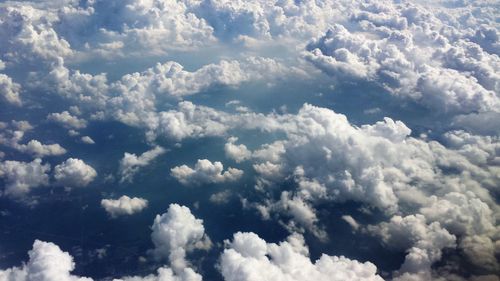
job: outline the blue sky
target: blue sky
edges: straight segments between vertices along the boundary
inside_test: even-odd
[[[0,281],[78,281],[321,280],[498,280],[500,251],[499,205],[500,167],[500,49],[497,1],[354,1],[102,0],[0,1],[0,255]]]

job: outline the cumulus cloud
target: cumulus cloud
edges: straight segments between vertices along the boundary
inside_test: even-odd
[[[150,95],[154,94],[155,96],[168,95],[175,97],[180,97],[200,92],[212,86],[235,86],[249,80],[257,80],[266,77],[274,76],[286,72],[285,67],[273,59],[258,57],[251,57],[240,62],[235,60],[229,61],[223,60],[216,64],[209,64],[202,67],[193,72],[185,70],[183,66],[176,62],[170,61],[163,64],[159,64],[141,73],[136,73],[125,75],[115,86],[117,90],[123,93],[124,98],[138,96]],[[263,77],[263,73],[268,74]]]
[[[35,240],[32,250],[29,251],[29,261],[21,267],[15,267],[4,270],[0,270],[0,279],[3,280],[28,281],[34,280],[43,281],[52,281],[56,280],[67,281],[92,281],[92,278],[79,277],[71,274],[75,267],[72,256],[67,253],[62,251],[58,246],[50,242],[44,242],[39,240]]]
[[[189,8],[194,3],[190,1],[166,2],[149,2],[133,0],[129,0],[124,3],[113,1],[106,2],[104,5],[99,5],[98,13],[103,14],[108,14],[114,12],[116,15],[101,32],[108,42],[101,45],[103,50],[109,49],[111,45],[120,51],[123,45],[129,53],[145,49],[152,54],[161,54],[168,50],[184,48],[194,48],[206,45],[216,40],[213,36],[213,28],[207,24],[205,20],[191,13]],[[169,42],[169,44],[162,44],[162,42]]]
[[[50,163],[42,164],[42,160],[38,158],[30,162],[23,162],[7,160],[7,161],[0,162],[0,177],[5,179],[5,189],[3,190],[3,194],[8,196],[17,197],[22,196],[30,192],[31,189],[48,185],[49,179],[48,173],[50,172]]]
[[[224,148],[226,156],[234,160],[238,163],[246,160],[250,158],[252,154],[250,150],[243,144],[238,145],[234,143],[239,139],[235,137],[230,137],[224,147]]]
[[[369,262],[363,263],[343,257],[331,256],[324,254],[316,261],[312,262],[309,256],[308,250],[301,235],[295,234],[289,237],[287,241],[284,241],[278,244],[272,243],[267,243],[257,235],[253,233],[245,233],[239,232],[234,234],[233,241],[229,242],[220,259],[220,269],[225,281],[248,280],[350,280],[383,280],[380,276],[376,274],[377,270],[376,266]]]
[[[67,111],[64,111],[60,113],[52,113],[47,116],[47,120],[55,122],[69,129],[82,129],[86,127],[88,123],[84,120],[72,115]]]
[[[476,34],[483,34],[471,24],[458,21],[451,22],[446,19],[459,15],[453,13],[467,13],[468,8],[473,9],[474,4],[468,3],[466,9],[441,9],[439,13],[450,16],[439,17],[431,7],[425,7],[417,3],[389,3],[381,4],[373,0],[372,4],[362,4],[351,10],[349,24],[339,22],[332,25],[324,35],[316,39],[307,46],[306,59],[329,75],[340,81],[353,81],[360,80],[371,81],[385,88],[393,95],[412,99],[431,109],[438,109],[439,113],[464,114],[489,111],[498,112],[500,108],[500,98],[498,94],[500,77],[498,76],[499,58],[495,53],[489,53],[483,40],[472,43],[470,35],[476,29]],[[493,22],[491,17],[486,16],[484,20]]]
[[[22,266],[9,268],[4,270],[0,270],[0,280],[31,281],[52,281],[56,280],[65,281],[92,281],[92,278],[82,277],[70,274],[76,268],[72,256],[68,253],[63,251],[54,243],[35,240],[32,250],[29,251],[29,261]],[[202,277],[190,268],[186,268],[177,274],[170,268],[165,266],[158,268],[158,275],[138,276],[130,276],[112,280],[116,281],[201,281]]]
[[[244,171],[229,167],[226,171],[223,172],[224,168],[222,163],[217,161],[212,163],[212,162],[206,159],[199,159],[195,165],[194,169],[189,167],[186,165],[175,167],[171,169],[171,175],[178,180],[181,184],[189,186],[190,185],[198,185],[210,183],[216,183],[231,182],[240,179]]]
[[[21,100],[20,95],[21,86],[18,84],[12,81],[12,80],[9,76],[0,73],[0,96],[6,101],[11,104],[18,105],[18,106],[22,104]]]
[[[290,179],[296,183],[295,189],[284,191],[279,197],[267,196],[253,206],[269,216],[269,212],[278,212],[290,218],[291,230],[306,229],[321,238],[321,223],[315,214],[316,204],[325,200],[336,202],[355,201],[379,209],[390,216],[399,213],[408,216],[423,216],[422,220],[427,224],[440,229],[451,236],[460,238],[478,235],[496,241],[497,230],[492,227],[497,220],[493,214],[498,207],[490,192],[498,189],[498,140],[494,137],[472,135],[462,131],[452,131],[443,135],[443,142],[447,147],[435,141],[411,137],[411,130],[402,122],[388,118],[371,125],[353,126],[346,117],[331,110],[305,104],[296,114],[258,116],[247,113],[239,115],[224,115],[223,124],[239,124],[239,128],[246,128],[245,120],[251,120],[252,125],[263,130],[284,132],[287,138],[263,146],[252,152],[253,166],[257,174],[257,188],[261,191]],[[440,254],[430,254],[417,247],[404,268],[427,268],[440,259]],[[454,238],[445,246],[453,248],[456,244]],[[270,122],[255,122],[262,119]]]
[[[160,216],[156,216],[153,224],[151,237],[155,247],[152,251],[153,255],[158,258],[163,258],[168,257],[172,267],[176,272],[187,268],[186,253],[198,249],[207,249],[211,247],[211,241],[205,233],[205,229],[203,225],[203,221],[194,217],[189,208],[175,204],[170,204],[168,211]]]
[[[54,177],[57,184],[67,187],[82,187],[86,186],[92,182],[97,175],[97,173],[92,167],[88,165],[82,160],[74,158],[68,158],[67,160],[58,165],[54,169]]]
[[[0,144],[1,144],[14,149],[20,152],[30,154],[36,157],[53,156],[64,155],[67,151],[62,146],[56,143],[54,144],[44,144],[37,140],[30,140],[27,144],[20,143],[23,139],[26,132],[32,130],[33,126],[29,122],[25,121],[16,121],[12,120],[9,126],[6,123],[4,130],[0,134]]]
[[[119,198],[115,200],[113,199],[105,199],[101,200],[101,205],[112,218],[115,218],[119,216],[126,215],[131,215],[139,212],[146,208],[149,202],[145,199],[136,197],[131,198],[125,195],[124,195]]]
[[[7,103],[17,105],[34,103],[33,108],[45,109],[51,94],[56,93],[75,106],[66,111],[48,114],[47,119],[60,124],[74,135],[92,120],[115,120],[144,130],[148,141],[164,138],[170,141],[216,136],[228,139],[223,149],[227,157],[237,162],[248,161],[255,173],[255,186],[260,196],[250,203],[269,219],[272,212],[278,213],[290,231],[308,231],[320,238],[324,235],[318,204],[354,201],[366,208],[378,208],[384,215],[366,229],[389,246],[407,252],[405,262],[393,277],[400,279],[430,279],[443,249],[457,247],[461,264],[468,263],[476,272],[497,273],[499,236],[497,223],[499,208],[495,196],[500,185],[500,141],[498,137],[500,102],[498,7],[486,1],[421,1],[417,3],[406,1],[232,1],[222,0],[200,1],[70,1],[0,2],[0,36],[6,43],[0,45],[0,96]],[[411,113],[415,104],[433,115],[450,117],[439,124],[426,124],[430,136],[413,137],[422,130],[399,121],[389,117],[369,125],[354,125],[343,115],[328,109],[305,104],[296,114],[254,113],[245,107],[231,109],[230,113],[187,101],[172,106],[171,102],[221,87],[234,87],[250,81],[273,82],[297,71],[296,66],[314,77],[321,69],[329,78],[319,75],[314,82],[360,84],[384,88],[391,99],[403,100]],[[284,278],[292,275],[270,249],[289,243],[305,266],[300,269],[322,272],[317,264],[328,263],[350,267],[356,261],[326,256],[312,265],[304,249],[289,241],[271,247],[264,241],[265,249],[250,254],[234,244],[227,250],[246,263],[230,264],[245,274],[255,268],[245,266],[249,256],[259,256],[251,262],[258,266],[267,259],[266,268]],[[31,162],[3,161],[0,170],[6,184],[4,193],[23,194],[38,186],[47,185],[50,166],[37,159]],[[244,172],[233,168],[224,171],[222,163],[199,160],[193,168],[183,165],[172,169],[171,174],[183,184],[221,183],[238,180]],[[5,126],[1,124],[0,142],[5,148],[37,157],[65,154],[66,150],[57,144],[46,144],[34,139],[24,141],[28,128],[21,124]],[[145,56],[152,60],[168,53],[169,58],[180,55],[186,66],[170,60],[131,74],[99,73],[101,68],[89,68],[97,56],[105,58],[117,69],[112,58]],[[68,186],[85,186],[96,177],[96,172],[82,161],[71,158],[56,167],[54,174],[57,183]],[[131,181],[135,173],[163,152],[156,148],[140,155],[126,153],[120,164],[121,181]],[[127,280],[160,279],[200,280],[200,276],[187,266],[162,267],[156,275],[124,278]],[[273,135],[273,141],[250,151],[247,140],[233,137],[243,130],[255,130]],[[358,231],[366,228],[347,214],[342,218]],[[188,52],[197,48],[211,59],[202,62]],[[225,202],[229,194],[221,192],[209,198],[214,202]],[[263,58],[261,54],[277,56],[284,59]],[[391,112],[377,104],[378,112]],[[181,254],[184,244],[172,250]],[[366,276],[372,278],[376,271],[370,269]],[[354,272],[343,279],[357,279]],[[185,261],[185,253],[173,263]],[[235,46],[246,52],[232,52]],[[84,135],[82,142],[91,143]]]
[[[133,182],[133,177],[139,170],[139,169],[148,165],[155,159],[166,152],[166,150],[159,146],[157,146],[152,149],[143,153],[139,157],[135,154],[125,152],[123,157],[120,162],[120,166],[119,171],[121,177],[120,182]]]
[[[7,62],[25,63],[29,65],[40,63],[45,64],[49,64],[63,57],[67,57],[73,53],[68,42],[60,37],[54,29],[54,22],[57,21],[57,16],[49,11],[37,8],[30,4],[24,5],[19,2],[14,4],[0,7],[0,13],[1,17],[0,26],[0,36],[5,39],[5,43],[0,48],[2,55],[2,59]]]
[[[401,267],[399,274],[408,274],[405,276],[409,276],[414,273],[418,276],[431,276],[431,265],[435,262],[441,259],[442,249],[446,247],[455,247],[455,236],[449,233],[446,229],[442,228],[439,222],[433,222],[428,225],[426,219],[423,215],[411,215],[406,217],[396,216],[392,217],[390,222],[384,222],[376,226],[368,226],[369,231],[373,232],[381,236],[382,240],[390,247],[408,250],[405,261]]]

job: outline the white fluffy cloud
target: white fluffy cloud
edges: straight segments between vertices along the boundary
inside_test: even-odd
[[[243,171],[235,168],[229,167],[225,172],[221,162],[216,161],[212,163],[212,162],[206,159],[199,159],[195,165],[194,169],[189,167],[186,165],[175,167],[171,169],[171,175],[178,180],[181,184],[186,185],[199,185],[209,183],[219,183],[235,181],[241,178]]]
[[[139,212],[146,208],[149,202],[145,199],[136,197],[131,198],[125,195],[124,195],[119,198],[115,200],[113,199],[105,199],[101,200],[101,205],[112,218],[124,215],[131,215]]]
[[[205,229],[203,225],[203,221],[194,217],[189,208],[175,204],[170,204],[168,211],[161,215],[157,215],[152,226],[152,233],[151,237],[155,248],[152,252],[157,258],[161,258],[168,257],[171,265],[175,272],[179,272],[187,268],[186,253],[196,249],[207,249],[211,247],[211,241],[205,233]]]
[[[27,194],[31,189],[42,186],[48,185],[49,179],[48,172],[50,172],[50,163],[42,164],[42,160],[37,158],[31,162],[7,161],[0,162],[0,177],[4,179],[6,184],[2,194],[9,196],[18,197]]]
[[[379,208],[385,217],[369,227],[358,224],[354,214],[343,217],[355,229],[368,229],[389,246],[400,244],[398,250],[407,251],[406,261],[394,275],[398,279],[429,278],[432,263],[439,260],[443,248],[458,247],[463,262],[487,273],[497,273],[499,234],[497,223],[499,208],[495,196],[500,185],[500,141],[498,137],[500,102],[500,48],[496,5],[487,1],[323,1],[230,1],[224,0],[186,1],[45,1],[0,3],[0,37],[6,43],[0,45],[0,97],[10,104],[32,106],[38,110],[45,109],[52,93],[57,93],[80,109],[50,114],[47,118],[71,130],[82,129],[92,120],[115,120],[145,130],[149,141],[161,138],[178,141],[209,136],[227,137],[249,129],[271,134],[278,139],[252,151],[231,137],[223,147],[227,157],[239,162],[248,161],[256,172],[255,186],[262,195],[253,205],[269,218],[272,211],[287,219],[285,225],[292,231],[309,231],[319,237],[323,236],[321,214],[315,209],[319,203],[354,201],[368,208]],[[185,101],[174,106],[171,102],[221,86],[232,87],[255,80],[273,83],[299,66],[314,77],[318,68],[332,78],[327,83],[369,84],[384,88],[392,98],[411,100],[405,106],[421,105],[433,114],[447,116],[452,121],[429,125],[431,139],[444,130],[455,129],[438,137],[439,142],[413,136],[411,130],[402,122],[387,118],[372,125],[354,126],[346,117],[331,110],[306,104],[295,114],[259,114],[242,107],[233,114]],[[38,159],[31,162],[3,161],[0,170],[6,184],[5,194],[24,194],[37,186],[47,185],[50,166]],[[172,169],[171,174],[184,184],[229,182],[241,178],[243,171],[231,168],[224,172],[222,163],[200,160],[193,168],[183,165]],[[40,157],[66,153],[59,144],[45,144],[34,138],[24,143],[26,128],[2,127],[0,143],[10,149]],[[103,70],[93,67],[96,55],[111,61],[103,69],[122,68],[112,60],[120,55],[125,61],[130,57],[164,58],[167,53],[170,60],[178,56],[184,65],[171,61],[118,77],[113,73],[96,74]],[[59,185],[86,186],[97,176],[95,170],[78,159],[70,159],[56,167],[54,176]],[[141,155],[125,154],[120,167],[121,180],[128,180],[162,152],[156,148]],[[174,264],[170,267],[161,268],[157,275],[124,278],[128,280],[156,279],[197,280],[202,278],[189,268]],[[256,253],[255,266],[266,260],[268,268],[280,276],[288,273],[264,241],[266,250]],[[313,273],[322,262],[350,266],[357,263],[347,259],[322,258],[312,266],[302,248],[300,258]],[[206,58],[202,63],[188,52],[197,48]],[[228,192],[213,195],[213,202],[225,202]],[[271,192],[271,187],[285,182],[285,192]],[[245,250],[238,250],[235,241],[232,250],[248,262]],[[299,54],[309,41],[303,56],[310,64],[303,64]],[[283,59],[262,58],[262,54]],[[386,112],[380,104],[378,113]],[[241,143],[251,144],[239,136]]]
[[[52,113],[47,116],[47,119],[56,123],[60,124],[66,128],[71,129],[81,129],[86,127],[88,123],[84,120],[72,115],[67,111],[64,111],[60,113]]]
[[[308,45],[305,58],[319,68],[339,81],[352,81],[361,80],[372,81],[385,88],[393,95],[412,99],[440,113],[473,113],[477,112],[500,111],[500,99],[498,95],[500,79],[498,73],[500,61],[495,52],[489,53],[483,41],[470,42],[470,34],[474,32],[475,26],[469,22],[464,27],[460,20],[451,23],[449,19],[458,15],[452,14],[457,11],[462,15],[475,8],[473,3],[465,3],[466,8],[446,9],[406,2],[393,4],[388,2],[380,3],[374,0],[372,4],[361,4],[352,11],[349,24],[339,22],[331,26],[325,34]],[[483,20],[493,22],[491,15],[485,10],[485,16]],[[479,27],[475,34],[482,34]]]
[[[346,117],[331,110],[304,104],[297,114],[269,115],[265,116],[246,113],[239,115],[224,115],[220,120],[230,128],[237,123],[239,128],[246,128],[245,120],[261,130],[280,131],[286,133],[286,138],[264,146],[251,152],[259,190],[265,190],[267,186],[281,183],[291,178],[296,182],[296,188],[283,192],[280,197],[262,199],[263,203],[252,205],[269,218],[269,212],[279,212],[292,219],[290,229],[297,230],[304,228],[322,238],[321,223],[316,214],[315,203],[327,201],[356,201],[381,210],[390,217],[397,213],[407,216],[418,216],[426,224],[458,238],[449,239],[440,247],[462,247],[460,241],[466,237],[478,236],[494,244],[497,239],[496,218],[494,214],[499,208],[489,191],[498,192],[498,138],[472,135],[463,131],[451,131],[444,135],[443,142],[448,148],[438,142],[410,137],[411,131],[404,123],[387,118],[372,125],[355,126],[349,123]],[[421,248],[409,245],[407,250],[416,249],[400,273],[414,271],[418,268],[427,268],[426,275],[430,274],[430,264],[440,259],[440,251],[432,254]],[[479,245],[471,246],[475,240],[468,239],[469,254],[480,252],[471,249],[479,249]],[[490,264],[494,261],[493,251],[488,251],[489,259],[484,253],[482,258],[488,260]],[[421,243],[429,243],[430,237],[423,237]]]
[[[9,76],[0,73],[0,96],[6,101],[11,104],[17,105],[21,105],[22,104],[20,96],[20,92],[21,86],[18,84],[12,81],[12,80]]]
[[[226,281],[247,280],[280,280],[284,281],[299,280],[360,280],[383,280],[380,276],[376,274],[377,269],[376,266],[368,262],[363,263],[343,257],[331,256],[324,254],[315,262],[311,262],[307,247],[302,236],[295,234],[289,237],[287,241],[284,241],[278,244],[272,243],[267,243],[257,235],[253,233],[243,233],[239,232],[234,234],[233,241],[228,243],[228,247],[221,256],[220,261],[220,269],[223,276]]]
[[[213,28],[202,19],[198,17],[189,11],[189,6],[195,2],[189,1],[177,1],[173,2],[167,1],[150,1],[128,0],[124,2],[118,1],[109,1],[103,4],[97,12],[101,14],[115,13],[113,19],[107,28],[102,30],[102,35],[109,41],[100,45],[104,52],[113,55],[109,50],[110,46],[116,52],[125,47],[129,54],[135,51],[146,50],[150,53],[155,54],[160,54],[172,49],[189,48],[194,48],[206,45],[215,41],[213,34]],[[164,42],[169,42],[169,44],[164,44]]]
[[[234,160],[238,163],[248,159],[252,156],[251,151],[243,144],[238,145],[234,143],[239,139],[235,137],[230,137],[224,147],[224,148],[226,156]]]
[[[55,61],[63,57],[69,56],[73,53],[68,42],[60,37],[54,29],[53,23],[58,20],[55,14],[46,10],[39,9],[29,4],[13,3],[13,4],[0,6],[0,35],[4,40],[5,43],[0,48],[2,59],[8,63],[13,62],[17,63],[22,62],[28,65],[47,64]]]
[[[159,146],[157,146],[152,149],[143,153],[139,157],[135,154],[125,152],[123,157],[120,162],[120,166],[119,171],[121,177],[120,182],[132,182],[134,175],[138,172],[141,167],[144,167],[150,164],[150,162],[166,152],[166,150]]]
[[[72,256],[67,253],[62,251],[58,246],[52,243],[36,240],[33,245],[33,249],[29,251],[29,261],[24,265],[20,267],[15,267],[4,270],[0,270],[0,280],[27,281],[52,281],[56,280],[61,281],[92,281],[92,278],[79,277],[71,274],[75,267]]]
[[[67,160],[58,165],[54,169],[54,177],[57,183],[58,184],[67,187],[82,187],[86,186],[93,181],[96,176],[97,176],[97,172],[90,166],[86,164],[83,160],[72,158],[68,158]]]

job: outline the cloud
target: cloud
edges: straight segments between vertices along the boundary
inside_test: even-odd
[[[234,160],[238,163],[239,163],[248,159],[251,157],[251,151],[247,149],[247,148],[244,144],[236,145],[235,142],[239,139],[235,137],[230,137],[224,147],[224,150],[227,157]]]
[[[278,196],[267,195],[253,203],[248,203],[269,216],[269,212],[279,213],[289,219],[290,230],[299,230],[303,228],[321,238],[321,222],[315,214],[317,204],[322,204],[326,201],[337,202],[353,201],[377,208],[390,217],[398,213],[404,216],[421,216],[426,225],[435,225],[459,241],[465,237],[476,235],[496,241],[497,230],[492,227],[496,220],[494,213],[498,206],[492,197],[499,183],[497,162],[499,142],[496,137],[472,135],[463,131],[449,131],[442,136],[442,143],[411,137],[411,130],[402,122],[388,118],[371,125],[353,126],[346,117],[331,110],[305,104],[297,114],[268,115],[259,118],[272,121],[264,123],[251,121],[257,128],[274,132],[284,132],[286,138],[264,146],[252,152],[253,167],[257,174],[256,187],[259,191],[265,191],[286,181],[292,180],[296,185],[284,191]],[[408,258],[408,263],[403,268],[415,271],[419,268],[429,268],[432,263],[440,260],[440,255],[417,247]],[[224,120],[237,123],[235,116],[226,116]],[[246,119],[249,112],[238,116]],[[449,244],[445,247],[456,247],[453,239],[453,245]],[[425,270],[424,274],[430,274],[430,270]],[[241,122],[239,128],[246,128]],[[404,249],[411,250],[411,245]]]
[[[327,28],[329,24],[336,20],[345,20],[346,8],[335,1],[327,1],[319,3],[314,1],[291,2],[271,1],[245,2],[235,2],[224,0],[217,0],[215,1],[203,2],[199,5],[193,7],[196,14],[206,19],[209,24],[214,27],[214,34],[222,40],[247,41],[253,42],[257,40],[248,40],[252,38],[259,40],[279,39],[286,38],[307,39],[315,36],[318,32]]]
[[[340,218],[343,220],[347,223],[349,224],[349,226],[354,230],[352,231],[357,231],[360,227],[360,225],[352,216],[348,215],[344,215]]]
[[[10,126],[6,125],[2,133],[0,133],[0,144],[1,144],[14,149],[20,152],[27,153],[36,157],[41,158],[47,156],[57,156],[65,154],[68,151],[58,144],[44,144],[37,140],[31,140],[25,144],[20,143],[23,139],[25,135],[25,132],[32,130],[33,126],[29,122],[25,121],[16,121],[12,120]]]
[[[87,123],[84,119],[80,119],[76,116],[72,116],[68,111],[64,111],[60,113],[52,113],[47,116],[47,120],[55,122],[69,129],[82,129],[86,127]]]
[[[165,266],[158,269],[156,275],[151,274],[143,277],[141,276],[131,276],[125,277],[118,279],[113,279],[113,281],[202,281],[202,276],[197,273],[192,269],[188,268],[183,269],[180,273],[176,274],[171,268]]]
[[[17,197],[22,196],[30,192],[31,189],[48,185],[49,179],[48,172],[50,172],[50,163],[43,164],[41,159],[38,158],[30,162],[23,162],[7,160],[7,161],[0,162],[0,178],[4,178],[6,184],[3,193],[5,195],[13,197]]]
[[[148,201],[142,198],[135,197],[131,198],[125,195],[124,195],[119,198],[115,200],[111,199],[101,199],[101,205],[112,218],[115,218],[119,216],[126,215],[131,215],[139,212],[148,206]]]
[[[212,194],[209,198],[210,202],[214,203],[215,204],[224,204],[228,203],[232,194],[229,190],[225,190],[217,193]]]
[[[41,281],[52,281],[56,280],[65,281],[92,281],[92,278],[79,277],[71,274],[75,267],[72,256],[70,256],[67,252],[63,252],[58,246],[52,243],[35,240],[32,250],[29,251],[29,261],[21,267],[15,267],[4,270],[0,270],[0,279],[3,280],[28,281],[34,280]]]
[[[168,95],[174,97],[180,97],[195,94],[214,86],[236,86],[246,81],[262,79],[264,78],[268,79],[272,76],[287,72],[283,65],[273,59],[257,57],[250,57],[242,61],[233,60],[229,61],[223,60],[216,64],[208,64],[192,72],[185,70],[181,64],[173,61],[169,61],[163,64],[159,64],[141,73],[134,73],[126,75],[117,83],[114,86],[116,90],[121,92],[124,98],[138,96],[153,95],[157,97]],[[267,73],[266,77],[261,73]]]
[[[49,64],[61,58],[69,56],[73,53],[68,42],[60,37],[54,29],[53,25],[57,18],[54,14],[42,9],[38,9],[28,3],[27,4],[15,3],[16,4],[0,7],[0,13],[1,17],[0,26],[0,36],[5,39],[5,43],[0,48],[2,55],[2,59],[7,62],[24,63],[30,66],[38,64]]]
[[[67,187],[82,187],[86,186],[92,182],[97,175],[97,173],[92,167],[88,165],[83,161],[79,159],[72,158],[68,158],[67,160],[58,165],[54,169],[54,177],[57,184]]]
[[[21,86],[13,81],[9,76],[0,73],[0,96],[6,101],[11,104],[19,106],[23,103],[22,102],[20,96],[20,94]]]
[[[395,97],[411,99],[433,110],[437,110],[436,114],[465,114],[500,110],[500,99],[498,95],[500,76],[497,75],[500,61],[497,54],[488,52],[490,46],[482,40],[470,41],[474,32],[480,37],[484,35],[481,30],[491,30],[486,27],[478,28],[470,23],[447,21],[452,17],[458,17],[475,8],[473,3],[468,3],[466,9],[423,6],[418,3],[392,3],[378,4],[375,0],[373,5],[365,4],[352,9],[349,23],[336,22],[322,36],[313,40],[307,47],[304,58],[339,82],[346,81],[352,82],[361,80],[373,82],[384,88]],[[493,18],[484,8],[484,21],[493,24]]]
[[[82,136],[81,139],[82,142],[86,144],[95,144],[95,142],[91,137],[87,136]]]
[[[431,276],[431,265],[435,262],[441,259],[442,251],[443,248],[455,246],[455,236],[449,233],[446,229],[442,228],[439,222],[426,223],[426,218],[422,215],[411,215],[406,217],[396,216],[392,217],[390,221],[381,223],[376,226],[369,226],[367,230],[381,236],[383,242],[392,248],[407,250],[407,254],[404,262],[401,267],[399,274],[407,273],[410,274],[416,274],[426,276]]]
[[[206,21],[198,17],[189,11],[192,1],[166,2],[149,2],[133,0],[129,0],[124,3],[112,1],[107,2],[98,6],[94,15],[108,15],[114,12],[113,20],[107,22],[101,31],[102,35],[109,43],[101,45],[104,52],[111,44],[117,45],[119,50],[123,48],[130,54],[142,50],[147,50],[151,54],[160,54],[164,53],[168,50],[177,49],[195,48],[207,45],[214,42],[215,38],[212,35],[213,29]],[[169,42],[169,44],[162,44],[162,42]]]
[[[151,238],[155,247],[152,253],[155,257],[160,258],[168,257],[168,258],[175,273],[187,268],[186,253],[198,249],[207,249],[211,247],[211,241],[205,233],[205,229],[203,225],[203,221],[194,217],[189,208],[175,204],[170,204],[168,211],[160,216],[156,216],[153,224]]]
[[[72,256],[68,253],[63,251],[56,245],[50,242],[44,242],[39,240],[35,240],[32,250],[29,251],[29,261],[21,267],[14,267],[3,270],[0,270],[0,280],[31,281],[52,281],[56,280],[61,281],[92,281],[92,278],[82,277],[70,274],[76,268]],[[178,273],[174,273],[168,266],[159,267],[157,276],[152,274],[144,277],[136,276],[134,277],[130,276],[112,280],[116,281],[201,281],[202,277],[190,268],[186,268]]]
[[[123,157],[120,162],[120,166],[119,171],[121,177],[120,182],[133,182],[133,176],[138,172],[140,168],[148,165],[155,159],[166,152],[166,150],[159,146],[157,146],[152,149],[143,153],[139,156],[132,153],[125,152]]]
[[[223,164],[217,161],[212,163],[212,162],[206,159],[199,159],[195,165],[194,169],[184,165],[172,168],[171,171],[171,175],[178,180],[181,184],[189,186],[190,185],[200,185],[204,184],[230,182],[240,179],[244,171],[229,167],[226,171],[223,172]]]
[[[278,244],[272,243],[268,243],[255,234],[238,232],[234,234],[233,241],[229,242],[220,259],[220,269],[225,281],[246,280],[285,280],[289,281],[294,280],[383,280],[380,276],[376,274],[377,269],[376,266],[369,262],[362,263],[344,257],[331,256],[324,254],[315,262],[311,262],[310,258],[302,236],[296,234],[292,235],[289,239]]]

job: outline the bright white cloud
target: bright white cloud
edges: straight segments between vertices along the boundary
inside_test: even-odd
[[[475,43],[470,42],[470,34],[476,32],[479,36],[480,31],[469,22],[470,26],[461,26],[460,21],[450,22],[448,17],[458,17],[455,12],[467,14],[467,9],[474,9],[474,4],[468,2],[465,9],[442,9],[438,12],[433,10],[436,6],[422,6],[416,3],[384,4],[374,1],[373,5],[359,5],[351,15],[349,24],[340,22],[331,26],[325,34],[308,45],[305,58],[319,68],[339,81],[365,80],[373,82],[385,88],[395,96],[410,98],[433,110],[437,109],[439,114],[450,113],[500,112],[500,99],[498,95],[500,78],[497,74],[500,66],[499,57],[494,53],[488,53],[484,41]],[[484,20],[493,22],[491,17],[485,16]]]
[[[92,281],[92,278],[79,277],[71,274],[75,267],[72,256],[67,253],[62,251],[58,246],[52,243],[35,240],[32,250],[29,251],[29,261],[21,267],[15,267],[4,270],[0,270],[0,280],[27,281],[52,281],[56,280],[63,281]]]
[[[234,160],[238,163],[239,163],[246,160],[250,158],[252,154],[250,150],[243,144],[238,145],[234,143],[239,139],[235,137],[230,137],[224,147],[224,148],[226,156]]]
[[[112,218],[115,218],[119,216],[126,215],[131,215],[137,213],[141,211],[148,206],[148,200],[141,198],[135,197],[131,198],[125,195],[124,195],[119,198],[115,200],[113,199],[101,199],[101,205]]]
[[[226,281],[246,280],[280,280],[284,281],[299,280],[331,280],[383,280],[380,276],[376,274],[377,269],[376,266],[369,262],[361,263],[355,260],[351,260],[342,256],[331,256],[324,254],[314,262],[311,261],[303,239],[300,235],[292,235],[289,239],[278,244],[272,243],[268,243],[253,233],[243,233],[239,232],[234,235],[233,239],[220,257],[220,269],[223,276]]]
[[[97,172],[90,166],[86,164],[83,160],[72,158],[68,158],[67,160],[58,165],[54,169],[54,177],[57,183],[58,184],[67,187],[82,187],[86,186],[92,182],[97,175]]]
[[[231,182],[240,179],[244,171],[229,167],[226,172],[222,170],[224,170],[223,165],[221,162],[216,161],[212,163],[212,162],[206,159],[199,159],[193,169],[185,165],[175,167],[171,169],[171,175],[178,180],[181,184],[189,186],[190,185],[199,185],[209,183],[216,183]]]
[[[194,217],[189,208],[175,204],[170,204],[168,211],[161,215],[157,215],[152,226],[152,233],[151,237],[155,248],[152,252],[157,258],[161,258],[168,257],[171,265],[175,272],[177,272],[187,268],[186,253],[196,249],[207,249],[211,247],[211,241],[205,233],[205,229],[203,225],[203,221]]]

